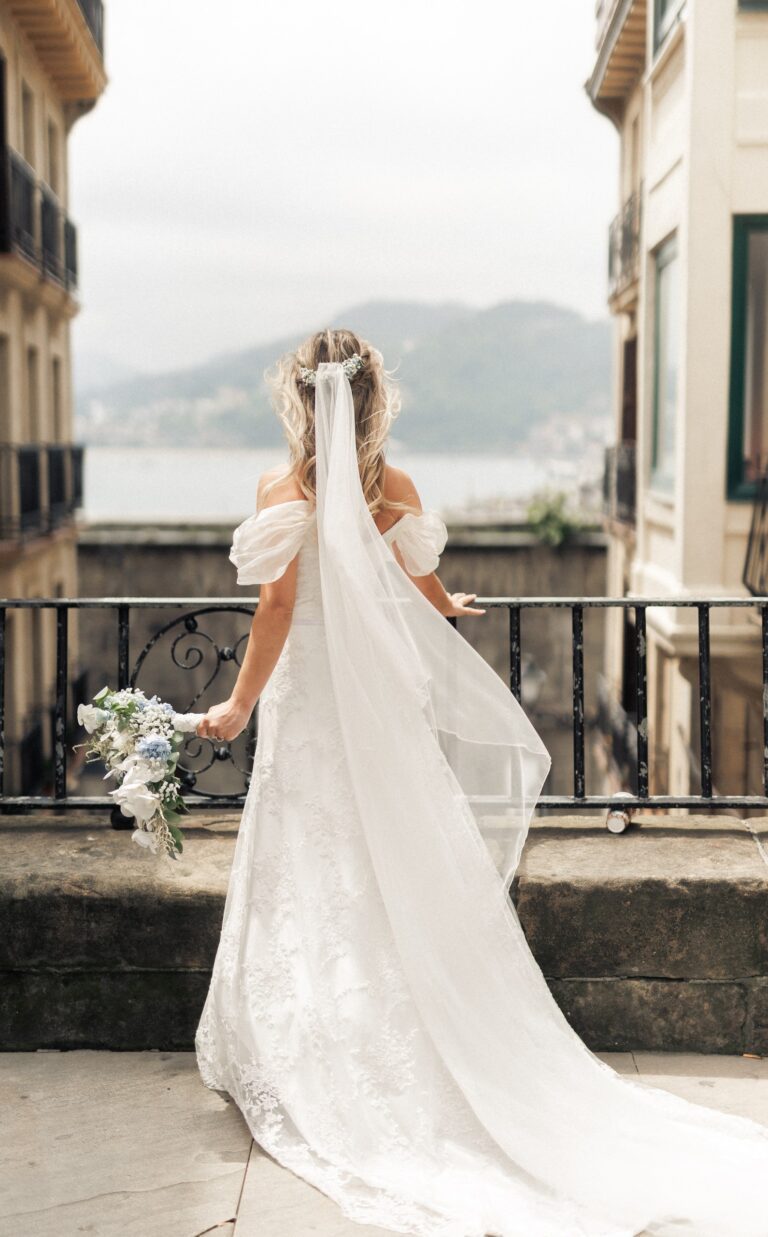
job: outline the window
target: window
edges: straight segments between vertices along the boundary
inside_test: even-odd
[[[51,189],[56,195],[60,196],[59,171],[59,146],[57,125],[50,119],[47,125],[47,182]]]
[[[26,82],[22,82],[21,91],[22,102],[21,109],[21,153],[29,165],[35,166],[35,112],[33,92]]]
[[[9,344],[9,337],[5,334],[0,334],[0,442],[7,442],[12,440],[11,425]]]
[[[768,462],[768,216],[735,216],[733,228],[731,352],[729,415],[727,496],[732,499],[753,498],[756,482]]]
[[[51,364],[51,384],[52,440],[57,443],[62,443],[65,439],[63,420],[62,383],[61,376],[61,361],[59,357],[53,357]]]
[[[653,373],[653,418],[650,484],[653,488],[669,492],[673,489],[675,473],[680,324],[679,319],[679,280],[676,236],[672,237],[655,252],[655,279]]]
[[[653,42],[654,52],[658,49],[675,23],[683,7],[683,0],[654,0],[654,37]]]
[[[23,439],[31,443],[39,442],[41,429],[40,415],[38,352],[37,348],[29,346],[26,353],[26,422]]]

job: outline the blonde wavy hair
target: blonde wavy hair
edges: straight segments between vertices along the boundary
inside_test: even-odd
[[[361,483],[371,515],[384,508],[397,508],[405,505],[386,498],[383,492],[385,461],[384,449],[391,425],[400,410],[400,395],[392,375],[385,369],[382,354],[368,342],[347,329],[326,329],[310,336],[293,352],[284,355],[264,374],[272,394],[272,402],[285,430],[289,451],[289,463],[285,471],[265,486],[265,495],[277,484],[293,475],[307,498],[314,501],[316,494],[316,457],[314,403],[314,388],[299,381],[299,368],[316,369],[322,362],[343,362],[357,352],[364,364],[351,380],[355,418],[357,456]]]

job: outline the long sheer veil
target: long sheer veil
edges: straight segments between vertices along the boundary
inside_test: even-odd
[[[534,809],[551,765],[550,755],[521,706],[498,675],[424,596],[400,567],[381,536],[368,509],[359,476],[352,389],[340,363],[322,363],[317,369],[315,404],[317,515],[322,600],[333,686],[353,779],[359,787],[361,814],[374,833],[372,851],[381,847],[401,865],[407,847],[419,845],[426,855],[450,844],[441,822],[440,797],[449,791],[467,830],[483,841],[502,879],[504,897],[515,873]],[[375,821],[386,802],[390,816]]]

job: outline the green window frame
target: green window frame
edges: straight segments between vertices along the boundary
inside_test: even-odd
[[[679,411],[678,406],[681,328],[679,294],[678,241],[675,233],[654,250],[654,291],[652,417],[651,462],[649,482],[651,489],[667,494],[673,492],[677,465],[676,430]]]
[[[654,0],[653,17],[653,48],[655,54],[674,25],[683,6],[684,0]]]
[[[754,215],[733,216],[732,261],[731,327],[726,498],[734,501],[754,499],[757,487],[754,465],[745,449],[745,442],[750,432],[758,453],[758,463],[768,455],[768,416],[759,414],[760,424],[753,430],[747,419],[747,405],[754,391],[754,382],[759,381],[761,394],[753,401],[753,409],[761,406],[768,414],[768,343],[763,342],[760,352],[756,356],[752,338],[753,328],[751,319],[757,306],[762,310],[762,300],[768,301],[768,279],[760,286],[766,290],[756,292],[754,282],[750,282],[750,259],[762,257],[764,267],[768,256],[768,236],[761,243],[762,254],[752,250],[751,239],[768,234],[768,214]],[[766,374],[761,373],[765,364]]]
[[[738,0],[738,9],[760,11],[768,11],[768,0]]]

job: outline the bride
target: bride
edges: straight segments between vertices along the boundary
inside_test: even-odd
[[[434,573],[447,536],[438,514],[423,509],[411,479],[385,463],[384,448],[398,399],[378,351],[349,331],[316,334],[279,362],[271,380],[290,449],[290,468],[261,478],[256,512],[236,529],[231,554],[241,584],[260,585],[257,611],[233,695],[204,716],[197,733],[227,741],[244,729],[258,699],[259,729],[253,772],[238,834],[211,983],[195,1039],[202,1082],[235,1098],[255,1139],[274,1159],[330,1196],[353,1221],[426,1237],[683,1237],[768,1237],[768,1128],[697,1105],[617,1073],[589,1050],[567,1023],[530,951],[508,891],[550,763],[549,754],[515,697],[444,616],[482,614],[473,594],[447,594]]]

